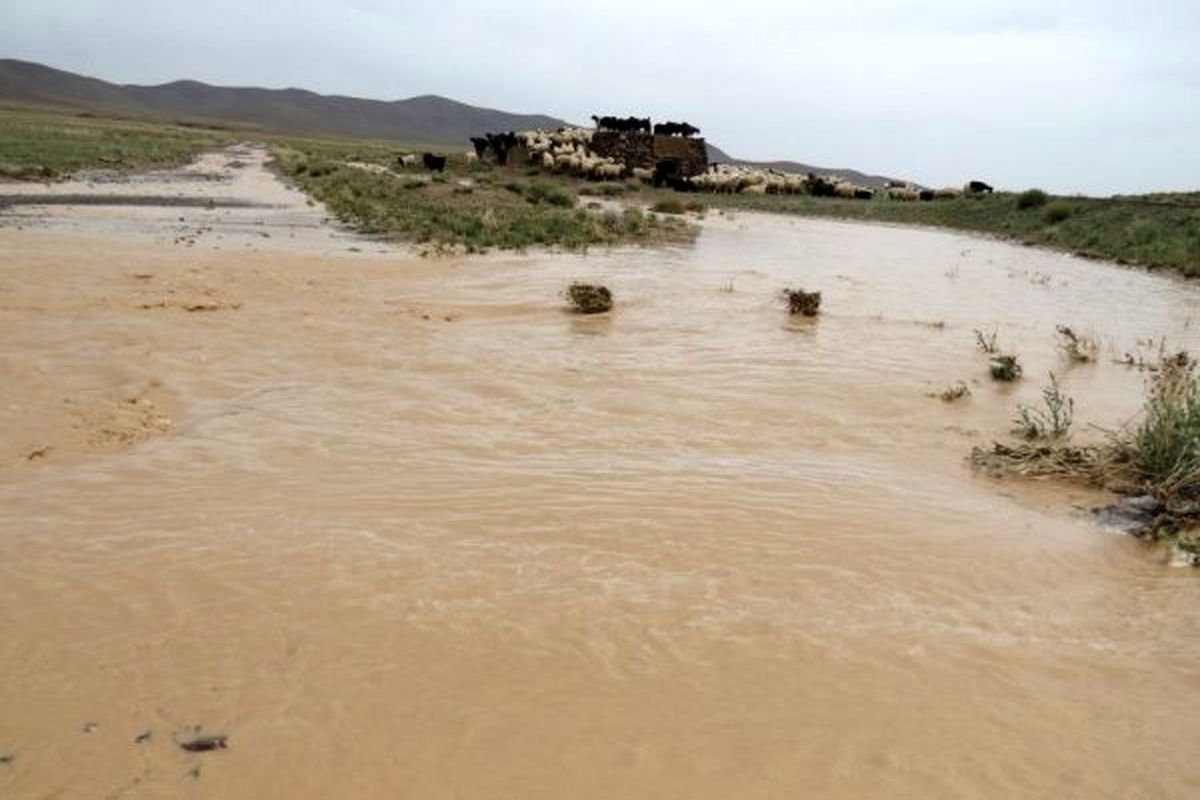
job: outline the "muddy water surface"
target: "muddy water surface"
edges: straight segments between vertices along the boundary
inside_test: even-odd
[[[1143,376],[1110,360],[1154,336],[1195,348],[1200,290],[1171,279],[940,232],[746,216],[709,218],[695,248],[426,262],[395,253],[314,252],[265,244],[234,252],[62,225],[0,233],[0,756],[0,797],[427,798],[1185,798],[1199,795],[1200,581],[1092,521],[1101,496],[1068,487],[992,481],[963,463],[970,447],[1006,435],[1017,401],[1033,401],[1051,368],[1076,398],[1079,436],[1125,422],[1138,408]],[[1000,344],[1021,354],[1028,378],[1013,388],[991,384],[971,330],[998,326]],[[570,279],[602,279],[615,291],[617,310],[599,319],[567,315],[558,294]],[[1054,348],[1058,322],[1100,337],[1102,363],[1068,368]],[[822,290],[825,313],[815,321],[791,322],[773,295],[786,284]],[[194,726],[230,736],[228,750],[190,755],[175,746]],[[962,379],[973,394],[953,405],[926,396]]]

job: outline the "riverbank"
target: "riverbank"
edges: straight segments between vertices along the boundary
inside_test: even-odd
[[[1009,241],[1067,252],[1082,257],[1147,268],[1175,270],[1188,277],[1200,277],[1200,193],[1160,196],[1103,198],[1049,197],[1043,202],[1021,208],[1020,193],[1000,193],[929,202],[863,201],[795,196],[702,195],[704,202],[716,208],[844,219],[860,222],[881,222],[941,228],[988,235]]]

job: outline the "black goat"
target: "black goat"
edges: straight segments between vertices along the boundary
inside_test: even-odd
[[[973,180],[968,183],[967,189],[969,193],[993,193],[993,187],[981,181]]]
[[[656,124],[654,127],[654,134],[659,135],[688,137],[700,133],[699,129],[686,122],[681,123],[669,122]]]
[[[446,158],[443,154],[441,156],[430,153],[424,153],[422,157],[425,168],[431,171],[443,172],[446,164]]]
[[[650,118],[646,118],[602,116],[592,115],[592,119],[595,123],[598,130],[604,130],[616,132],[640,132],[651,133],[651,128]]]

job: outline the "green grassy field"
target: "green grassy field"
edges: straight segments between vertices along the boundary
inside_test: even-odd
[[[634,206],[620,211],[581,208],[578,194],[596,191],[595,185],[530,170],[499,169],[487,163],[468,164],[463,156],[450,154],[445,172],[430,174],[423,167],[403,168],[395,163],[396,148],[369,149],[349,143],[306,148],[302,142],[279,142],[274,149],[278,170],[315,198],[323,202],[341,220],[370,235],[396,238],[479,253],[494,248],[519,250],[538,245],[576,250],[595,245],[656,244],[691,241],[695,228],[681,220],[646,213]],[[624,185],[614,193],[625,195]],[[380,167],[374,171],[362,165]]]
[[[129,171],[185,163],[199,152],[236,141],[234,132],[132,120],[101,119],[96,117],[35,111],[0,111],[0,179],[52,180],[81,169],[100,168]]]

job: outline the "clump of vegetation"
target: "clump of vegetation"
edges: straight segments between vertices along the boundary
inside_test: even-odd
[[[707,208],[704,204],[694,200],[689,200],[685,201],[677,197],[668,197],[655,202],[651,208],[651,210],[658,213],[680,215],[688,212],[703,213]]]
[[[1108,441],[1100,445],[1072,446],[1051,443],[1012,446],[996,443],[989,449],[976,448],[972,454],[973,464],[993,474],[1080,479],[1132,498],[1112,508],[1127,511],[1124,520],[1133,534],[1152,541],[1166,541],[1191,564],[1200,566],[1200,379],[1196,374],[1196,363],[1186,352],[1164,355],[1152,372],[1140,421],[1134,427],[1110,434]],[[1049,392],[1057,394],[1059,429],[1070,425],[1070,405],[1053,384],[1044,394],[1048,406],[1038,431],[1053,435],[1056,427]]]
[[[1068,433],[1073,420],[1074,400],[1063,392],[1054,373],[1049,372],[1050,384],[1042,390],[1043,409],[1020,403],[1016,420],[1020,434],[1027,440],[1044,439],[1060,439]]]
[[[1163,358],[1151,379],[1144,415],[1133,436],[1131,446],[1143,477],[1161,490],[1173,494],[1185,489],[1200,500],[1200,386],[1196,374],[1196,362],[1184,351]]]
[[[1066,220],[1072,215],[1073,209],[1071,205],[1065,201],[1061,200],[1057,200],[1048,204],[1043,211],[1043,218],[1048,225],[1056,225]]]
[[[802,289],[785,288],[780,294],[787,304],[791,315],[801,315],[814,318],[819,312],[822,298],[820,292],[807,292]]]
[[[503,186],[507,190],[522,197],[531,204],[536,205],[543,203],[553,206],[568,208],[575,205],[576,199],[573,195],[562,187],[539,181],[527,182],[512,181]]]
[[[576,282],[571,284],[566,291],[566,295],[576,312],[583,314],[591,314],[604,313],[611,310],[613,303],[612,294],[606,286]]]
[[[970,396],[971,392],[966,383],[962,381],[957,381],[935,395],[944,402],[951,403]]]
[[[1090,363],[1095,361],[1099,352],[1099,345],[1093,337],[1076,334],[1069,326],[1060,325],[1055,328],[1058,336],[1058,347],[1070,361],[1077,363]]]
[[[1023,210],[1044,206],[1048,200],[1048,196],[1046,192],[1037,188],[1032,188],[1019,194],[1016,199],[1016,204],[1017,208]]]
[[[1023,370],[1016,355],[994,354],[989,361],[989,371],[993,380],[1001,382],[1011,382],[1017,380],[1022,374]]]
[[[978,349],[987,354],[994,354],[998,352],[997,338],[998,332],[995,328],[990,334],[986,334],[979,329],[974,329],[973,331]]]

